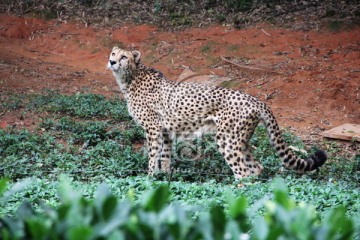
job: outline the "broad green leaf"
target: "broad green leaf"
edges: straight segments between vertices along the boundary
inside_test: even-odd
[[[11,237],[11,236],[10,232],[6,229],[4,228],[0,228],[0,235],[2,239],[3,240],[8,240],[13,239],[16,237]]]
[[[20,219],[25,220],[29,218],[33,217],[35,212],[32,206],[28,201],[24,201],[20,206],[18,209],[17,214],[18,215]]]
[[[300,240],[302,239],[306,240],[311,238],[309,237],[313,235],[313,234],[312,230],[311,230],[315,223],[316,217],[315,210],[316,209],[311,206],[307,206],[306,208],[302,207],[301,208],[299,207],[292,211],[286,214],[291,215],[293,220],[290,221],[290,226],[291,232],[296,238]]]
[[[15,183],[11,186],[9,190],[3,192],[3,197],[2,195],[1,201],[0,203],[5,202],[9,199],[14,195],[17,193],[22,191],[28,187],[32,184],[32,182],[30,178],[25,178],[27,179],[23,179],[20,181]]]
[[[209,212],[206,212],[200,215],[196,230],[197,230],[198,235],[202,235],[197,238],[198,239],[205,239],[207,240],[214,239],[214,236],[213,231],[214,233],[212,221]]]
[[[347,239],[351,237],[354,232],[354,225],[352,221],[346,215],[346,211],[345,207],[341,206],[331,210],[331,211],[328,215],[324,221],[324,223],[329,227],[328,232],[327,239],[336,239],[340,237],[341,235],[341,239]]]
[[[69,211],[70,207],[68,204],[62,204],[62,206],[61,204],[57,210],[57,212],[59,220],[64,220],[66,217]]]
[[[239,240],[239,236],[241,236],[243,234],[242,231],[240,231],[238,223],[232,220],[228,221],[227,223],[224,238],[228,239],[229,240]]]
[[[98,216],[101,220],[102,221],[106,220],[109,216],[110,212],[109,210],[113,207],[113,205],[110,201],[109,205],[105,204],[105,202],[107,199],[111,194],[109,188],[105,184],[101,184],[97,189],[95,193],[95,196],[94,203],[97,214],[97,218]]]
[[[289,197],[287,193],[287,192],[280,190],[275,190],[274,194],[275,196],[275,202],[279,204],[285,208],[285,209],[289,210],[293,208],[294,208],[295,204]]]
[[[107,197],[111,195],[111,193],[108,186],[104,184],[101,184],[97,189],[95,194],[95,198],[98,200],[102,200],[102,201],[107,198]]]
[[[213,234],[216,240],[217,239],[223,239],[224,237],[226,222],[226,217],[223,208],[217,205],[215,206],[213,206],[210,210],[210,215],[213,227]]]
[[[253,229],[252,234],[254,238],[254,239],[259,240],[263,240],[267,239],[267,237],[269,233],[269,226],[267,222],[266,222],[264,218],[260,217],[259,217],[257,218],[256,218],[253,224]]]
[[[93,231],[91,227],[89,226],[78,226],[71,228],[69,231],[69,240],[84,240],[91,239],[91,235],[93,234]]]
[[[276,191],[281,191],[287,193],[288,189],[284,179],[280,178],[275,178],[273,181],[273,189]]]
[[[131,207],[129,201],[125,201],[114,208],[110,218],[103,222],[102,222],[95,227],[96,231],[97,236],[106,236],[113,232],[115,229],[123,227],[130,221],[130,215]]]
[[[126,239],[123,233],[124,232],[122,232],[118,230],[114,231],[109,235],[110,236],[106,239],[109,240],[124,240]]]
[[[0,196],[1,198],[6,189],[8,180],[3,178],[1,178],[0,181]]]
[[[60,177],[60,181],[59,194],[62,201],[62,202],[66,204],[67,203],[71,204],[75,202],[78,202],[81,197],[81,195],[72,188],[70,184],[70,181],[66,175],[61,175]]]
[[[107,220],[113,215],[117,205],[117,198],[114,196],[108,196],[103,203],[103,209],[102,207],[103,212],[102,213],[105,221]]]
[[[241,196],[242,197],[237,198],[234,200],[230,201],[229,210],[230,216],[235,220],[236,220],[240,227],[241,231],[246,232],[247,232],[250,230],[250,226],[248,221],[247,210],[247,200],[245,197]]]
[[[238,198],[231,202],[230,201],[229,211],[231,216],[235,219],[239,218],[243,218],[244,214],[245,216],[247,212],[247,199],[244,197],[242,196]]]
[[[48,230],[49,230],[46,225],[46,221],[43,221],[46,219],[44,219],[31,218],[26,220],[26,227],[30,233],[32,239],[40,240],[45,239],[48,234]]]
[[[168,202],[169,196],[170,198],[170,193],[168,188],[166,185],[162,185],[157,188],[157,189],[150,191],[144,199],[144,206],[146,210],[151,211],[159,212]]]

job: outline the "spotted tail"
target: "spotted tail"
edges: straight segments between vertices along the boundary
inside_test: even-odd
[[[314,154],[305,159],[303,159],[293,154],[291,150],[286,144],[283,139],[281,131],[277,122],[274,116],[269,108],[263,103],[260,113],[260,118],[264,123],[266,127],[270,140],[271,144],[274,148],[278,156],[283,159],[283,164],[286,168],[294,170],[301,172],[310,171],[317,169],[323,165],[326,161],[327,157],[325,152],[321,150],[317,150]]]

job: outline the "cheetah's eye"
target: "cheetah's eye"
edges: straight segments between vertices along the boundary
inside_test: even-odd
[[[110,54],[113,56],[115,56],[115,53]]]
[[[121,58],[121,60],[123,60],[127,59],[127,57],[123,55]]]

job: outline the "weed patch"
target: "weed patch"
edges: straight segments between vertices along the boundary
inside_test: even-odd
[[[252,220],[262,216],[266,213],[263,203],[274,199],[272,193],[272,179],[279,175],[285,178],[289,196],[301,204],[311,204],[322,219],[326,216],[327,212],[335,206],[344,205],[348,216],[355,217],[360,216],[359,179],[360,159],[358,155],[352,156],[342,153],[341,146],[328,142],[322,143],[329,155],[329,161],[320,171],[303,175],[299,175],[291,171],[281,171],[281,163],[270,145],[266,130],[262,125],[257,128],[251,142],[255,158],[262,162],[264,170],[260,177],[246,179],[235,183],[231,172],[221,155],[217,151],[213,136],[209,135],[186,142],[179,141],[174,144],[171,176],[160,172],[153,178],[147,177],[147,154],[144,148],[134,147],[134,144],[144,144],[144,133],[141,127],[135,125],[126,111],[126,105],[122,100],[115,98],[107,99],[100,95],[82,94],[68,96],[50,92],[45,95],[16,95],[2,96],[2,108],[6,111],[18,110],[47,112],[46,117],[39,122],[38,130],[33,132],[22,129],[14,129],[0,130],[0,175],[9,179],[14,187],[19,179],[30,178],[29,183],[24,189],[11,196],[5,205],[0,208],[0,215],[14,215],[23,200],[27,200],[35,209],[35,213],[43,211],[41,206],[45,205],[59,207],[58,180],[60,175],[65,174],[72,180],[75,187],[87,199],[94,198],[96,186],[105,181],[117,199],[123,199],[130,194],[135,202],[140,203],[145,192],[162,184],[169,184],[171,193],[170,202],[177,202],[187,210],[192,208],[191,216],[196,218],[206,211],[217,205],[225,207],[229,204],[226,199],[227,192],[238,196],[242,195],[247,196],[247,202],[254,207]],[[303,150],[304,146],[300,139],[285,131],[284,138],[288,144]]]

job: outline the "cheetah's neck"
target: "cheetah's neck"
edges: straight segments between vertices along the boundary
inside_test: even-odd
[[[113,72],[113,74],[119,87],[121,91],[125,96],[128,92],[129,83],[128,78],[123,71],[118,71],[120,72]]]

